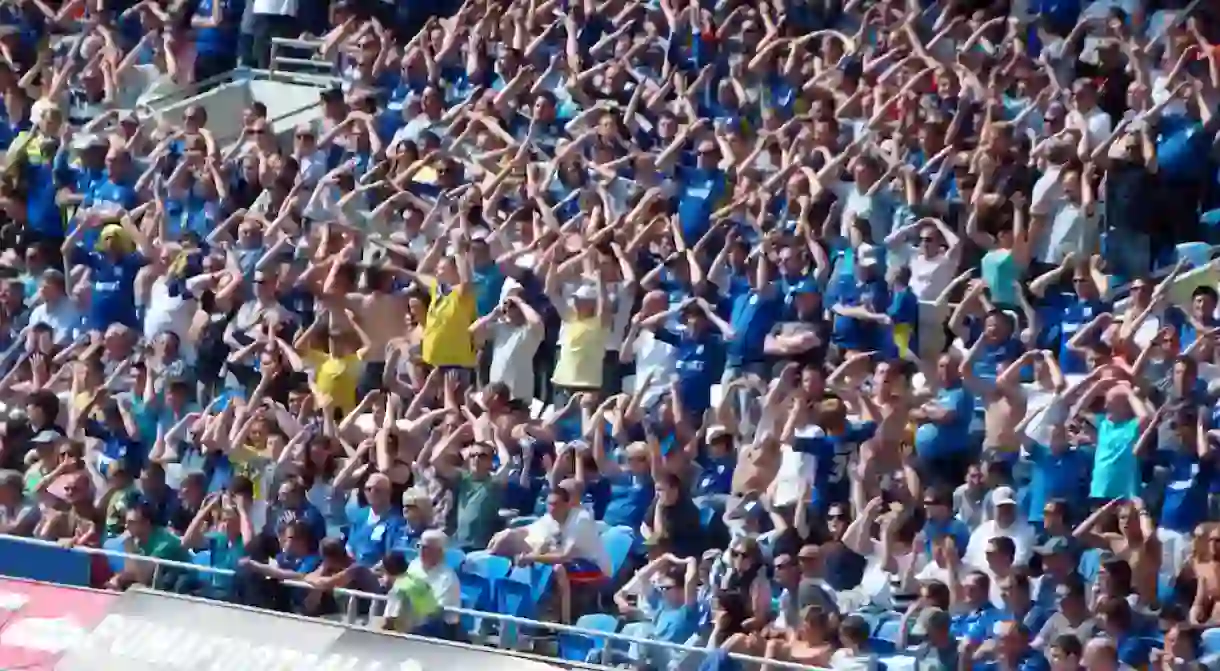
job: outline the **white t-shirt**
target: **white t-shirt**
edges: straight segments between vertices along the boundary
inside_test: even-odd
[[[192,321],[196,311],[196,302],[181,295],[170,296],[167,278],[161,277],[152,284],[144,322],[144,339],[151,342],[158,334],[166,332],[174,333],[178,338],[183,356],[188,362],[193,361],[194,353],[193,343],[190,339]]]
[[[609,556],[601,539],[597,523],[590,512],[583,508],[572,508],[562,526],[549,514],[528,525],[527,537],[533,539],[545,538],[549,541],[543,546],[552,548],[551,551],[567,553],[571,551],[570,556],[595,562],[604,575],[610,575],[612,567]]]
[[[794,451],[790,445],[784,444],[781,449],[781,461],[775,480],[774,505],[781,506],[796,502],[800,495],[802,482],[813,482],[819,465],[815,455]],[[795,430],[795,438],[817,438],[825,435],[823,429],[816,425],[808,425]]]
[[[840,648],[833,653],[830,662],[830,668],[836,671],[875,671],[880,668],[877,656],[871,652],[858,655],[845,648]]]
[[[1063,169],[1062,165],[1049,165],[1032,187],[1030,211],[1033,215],[1049,214],[1061,198],[1063,193],[1063,187],[1060,179]]]
[[[964,559],[966,564],[980,570],[985,570],[988,566],[985,555],[987,543],[993,538],[1004,536],[1012,539],[1015,547],[1015,555],[1014,564],[1019,566],[1027,564],[1032,554],[1035,540],[1035,534],[1033,528],[1027,523],[1018,520],[1008,528],[1001,528],[996,520],[991,520],[982,523],[971,533]]]
[[[493,324],[491,332],[492,358],[489,370],[489,381],[494,382],[501,382],[507,385],[514,399],[527,400],[534,398],[534,379],[533,358],[544,337],[544,329],[541,324],[527,324],[516,326],[506,323]]]
[[[652,398],[666,390],[672,376],[676,372],[675,351],[674,345],[658,340],[651,331],[643,331],[636,339],[633,346],[636,367],[635,380],[636,385],[641,385],[650,372],[652,372],[650,388],[641,399],[646,406]]]
[[[954,278],[959,262],[960,255],[956,253],[943,253],[933,258],[928,257],[918,251],[909,257],[908,264],[911,274],[909,285],[920,301],[935,301]]]
[[[1089,138],[1090,149],[1101,145],[1109,136],[1113,129],[1113,123],[1110,115],[1097,106],[1086,114],[1073,109],[1068,115],[1067,120],[1069,127],[1079,124],[1082,119]]]
[[[252,10],[255,15],[274,15],[295,17],[298,10],[298,0],[254,0],[252,6]]]

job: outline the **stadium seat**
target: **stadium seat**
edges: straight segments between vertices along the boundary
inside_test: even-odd
[[[901,619],[886,619],[879,624],[871,638],[888,643],[892,647],[896,648],[901,632]]]
[[[467,580],[476,585],[480,585],[481,594],[474,604],[465,607],[480,610],[489,611],[494,610],[496,605],[495,592],[498,583],[508,576],[513,567],[510,559],[492,555],[483,554],[467,558],[461,565],[459,572],[465,602]]]
[[[560,659],[582,662],[589,661],[592,655],[592,661],[597,661],[599,653],[608,646],[608,638],[565,632],[561,632],[558,638],[558,647]],[[575,623],[576,628],[602,632],[613,633],[617,631],[619,623],[616,617],[607,614],[596,613],[583,616]]]
[[[193,554],[191,558],[191,563],[197,566],[211,567],[211,552],[207,550],[201,550]]]
[[[1086,582],[1091,583],[1095,581],[1100,571],[1100,567],[1101,551],[1097,549],[1090,549],[1085,551],[1082,555],[1079,563],[1078,570],[1081,576]]]
[[[1220,628],[1211,628],[1203,631],[1200,640],[1200,655],[1204,656],[1220,654]]]
[[[465,560],[466,556],[465,552],[457,548],[447,548],[445,554],[445,561],[447,565],[455,571],[460,571]]]
[[[602,537],[611,562],[611,575],[607,577],[613,582],[625,564],[630,554],[634,541],[634,534],[628,527],[613,527],[605,532]]]
[[[880,655],[889,655],[894,653],[897,651],[894,642],[874,637],[869,639],[869,646],[872,651]]]
[[[103,543],[103,549],[115,552],[125,552],[124,543],[122,537],[115,537],[107,540]],[[117,573],[123,569],[125,562],[124,558],[112,556],[107,556],[107,560],[111,570]]]
[[[510,573],[497,583],[495,591],[495,612],[510,616],[537,620],[541,604],[549,587],[553,569],[550,565],[536,565],[514,568]],[[516,644],[519,627],[516,623],[503,623],[500,629],[500,640],[502,647],[511,648]]]
[[[493,590],[490,580],[480,575],[464,572],[458,573],[461,599],[461,608],[469,610],[487,610],[487,605],[493,598]],[[463,614],[460,620],[464,631],[473,632],[479,627],[480,623],[475,617]]]

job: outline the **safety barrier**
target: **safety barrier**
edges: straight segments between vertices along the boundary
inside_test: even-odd
[[[101,548],[78,546],[66,548],[52,541],[0,534],[0,574],[51,582],[80,585],[81,565],[88,569],[88,557],[96,556],[150,563],[154,565],[153,584],[157,584],[162,569],[176,569],[206,574],[232,577],[237,573],[232,570],[137,555]],[[711,653],[709,649],[631,636],[620,633],[588,629],[552,622],[539,621],[496,613],[462,608],[445,608],[445,613],[550,631],[559,634],[570,634],[608,641],[601,651],[603,662],[609,662],[613,651],[610,642],[653,648],[662,648],[701,657]],[[334,588],[333,594],[347,598],[342,622],[351,626],[356,623],[362,599],[377,604],[386,602],[385,595],[345,588]],[[822,671],[814,667],[731,652],[730,657],[740,662],[769,665],[773,668]],[[538,657],[550,663],[596,669],[607,668],[594,664],[579,664],[565,660]],[[14,562],[13,557],[28,550],[39,554],[35,560]],[[286,586],[313,590],[313,586],[301,581],[283,581]],[[55,566],[70,567],[63,580],[50,569]],[[19,574],[16,569],[29,569],[38,575]],[[69,554],[85,559],[83,564],[74,563]],[[87,575],[83,584],[88,584]]]

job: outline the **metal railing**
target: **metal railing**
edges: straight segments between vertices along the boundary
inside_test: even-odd
[[[338,55],[327,58],[322,54],[323,39],[307,39],[273,38],[270,53],[268,75],[273,80],[301,81],[303,83],[322,83],[331,84],[338,81],[339,69]],[[305,52],[309,57],[301,57],[293,52]]]
[[[631,636],[620,633],[589,629],[552,622],[535,620],[497,613],[470,609],[444,607],[445,613],[552,631],[559,634],[571,634],[607,642],[600,650],[602,662],[609,662],[616,652],[609,643],[632,644],[645,648],[660,648],[702,657],[712,653],[712,649]],[[103,548],[80,546],[66,548],[52,541],[0,534],[0,540],[112,558],[154,564],[152,584],[157,584],[162,567],[230,577],[238,575],[234,570],[131,554]],[[333,588],[332,593],[347,598],[342,620],[345,625],[356,625],[361,600],[367,599],[371,603],[384,603],[387,599],[386,595],[347,588]],[[810,666],[738,653],[729,653],[737,661],[787,669],[825,671]],[[281,581],[285,585],[296,588],[312,590],[317,588],[303,581]],[[539,656],[538,659],[549,663],[575,666],[574,662]],[[599,665],[582,665],[587,668],[607,668]]]

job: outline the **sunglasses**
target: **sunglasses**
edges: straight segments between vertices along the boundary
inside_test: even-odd
[[[847,517],[846,513],[838,511],[827,512],[827,519],[846,519]]]
[[[252,135],[262,135],[266,133],[265,129],[251,129],[247,132]]]

